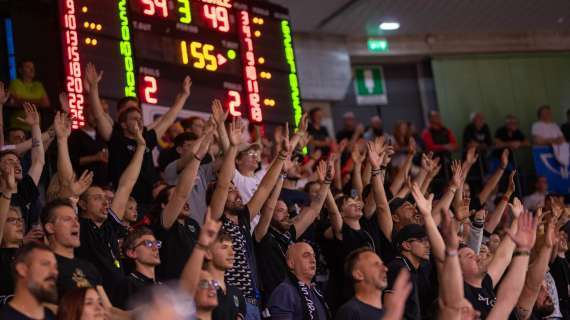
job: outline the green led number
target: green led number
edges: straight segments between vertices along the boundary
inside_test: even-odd
[[[190,24],[192,20],[191,15],[190,0],[177,0],[177,1],[180,5],[178,9],[178,11],[181,15],[180,14],[179,20],[181,23]]]

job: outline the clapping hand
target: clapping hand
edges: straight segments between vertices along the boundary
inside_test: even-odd
[[[517,230],[514,234],[511,230],[506,230],[508,235],[513,241],[517,246],[518,250],[523,250],[530,251],[533,247],[535,243],[536,239],[537,227],[537,220],[529,211],[525,211],[527,212],[522,213],[519,219],[517,226]]]
[[[28,102],[24,102],[23,105],[25,113],[25,118],[18,117],[17,119],[22,122],[28,124],[29,126],[33,126],[37,125],[39,126],[40,121],[39,114],[37,110],[35,105],[31,104]]]

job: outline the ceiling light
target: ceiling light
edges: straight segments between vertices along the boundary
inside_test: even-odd
[[[395,30],[399,29],[400,25],[398,22],[382,22],[379,26],[380,29],[383,30]]]

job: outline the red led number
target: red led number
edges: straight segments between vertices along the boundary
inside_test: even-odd
[[[158,100],[156,97],[156,94],[158,91],[157,81],[155,77],[151,76],[144,76],[143,81],[144,81],[143,88],[143,94],[145,102],[152,104],[157,104]]]
[[[229,17],[228,13],[227,8],[219,6],[209,5],[207,4],[203,6],[203,12],[204,16],[208,21],[210,27],[222,32],[228,32],[230,29]]]
[[[143,6],[143,13],[146,15],[153,16],[157,14],[162,16],[163,17],[168,17],[168,13],[167,0],[141,0],[141,2]]]
[[[233,90],[229,90],[228,93],[228,109],[231,115],[235,117],[241,117],[242,113],[239,110],[241,106],[241,96],[239,92]]]

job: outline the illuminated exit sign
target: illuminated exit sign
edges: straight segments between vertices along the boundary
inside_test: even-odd
[[[367,46],[369,51],[372,52],[388,52],[389,50],[389,45],[388,40],[384,39],[368,39]]]

